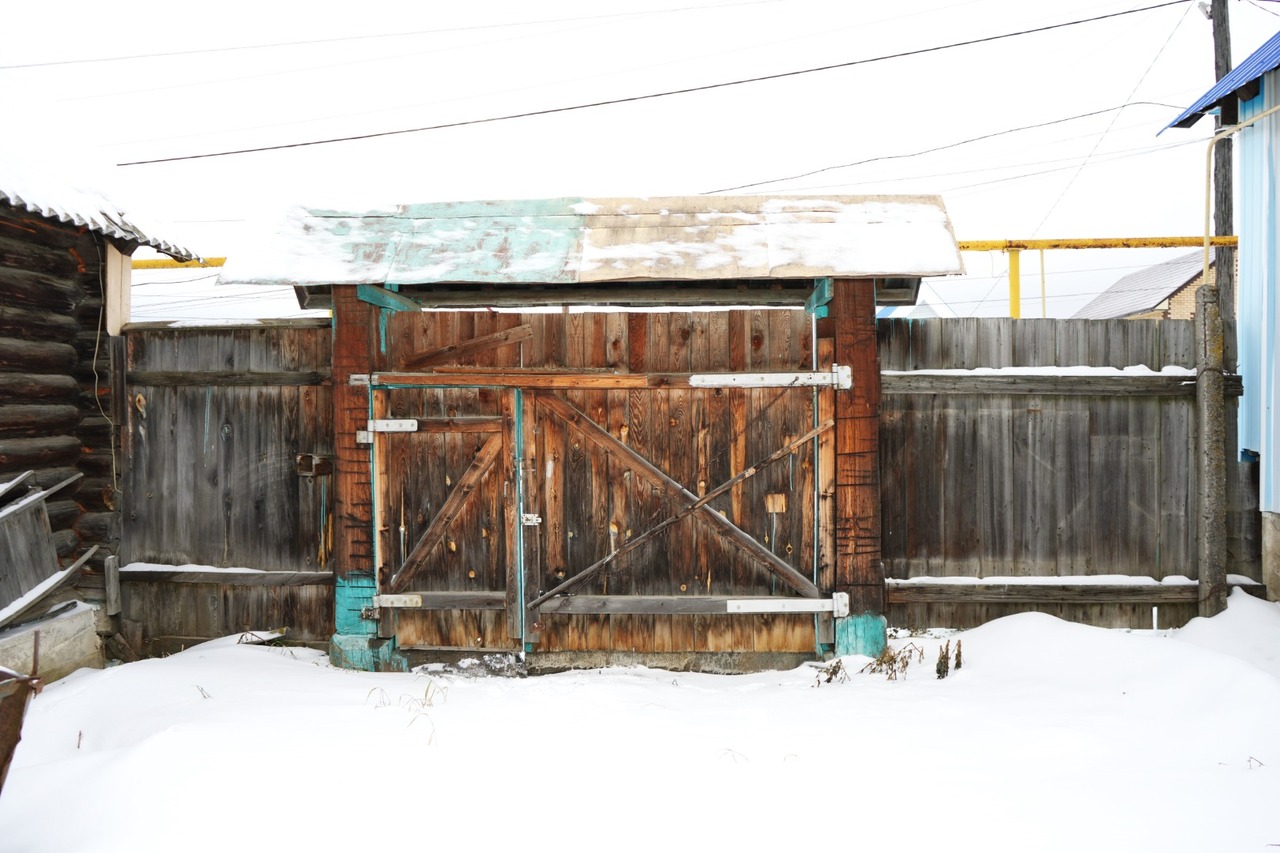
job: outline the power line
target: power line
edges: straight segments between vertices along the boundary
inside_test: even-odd
[[[324,139],[188,155],[123,162],[117,166],[144,165],[218,157],[356,141],[499,122],[643,101],[793,77],[932,53],[1066,28],[1182,4],[1190,0],[1168,0],[1163,2],[1134,9],[990,36],[856,60],[717,83],[561,107],[556,107],[478,119],[464,120],[414,128],[377,132]]]
[[[1034,230],[1034,237],[1049,219],[1073,186],[1081,173],[1097,152],[1102,143],[1113,128],[1119,114],[1113,115],[1105,129],[1095,142],[1091,150],[1068,181]],[[1158,61],[1192,8],[1188,6],[1171,31],[1129,94],[1130,99],[1134,96]]]
[[[790,176],[763,180],[708,191],[701,194],[713,194],[746,189],[805,178],[826,172],[855,167],[891,160],[912,158],[955,148],[965,145],[1023,131],[1042,128],[1117,111],[1133,106],[1156,106],[1174,109],[1182,109],[1177,106],[1155,102],[1139,101],[1053,120],[993,132],[947,144],[910,153],[884,155],[838,165],[827,166]]]
[[[740,2],[677,7],[655,10],[500,23],[400,32],[233,46],[82,59],[62,60],[0,66],[0,70],[8,70],[112,62],[241,51],[248,51],[356,41],[411,37],[416,36],[541,25],[547,24],[638,17],[679,12],[711,10],[730,7],[776,3],[783,0],[740,0]]]

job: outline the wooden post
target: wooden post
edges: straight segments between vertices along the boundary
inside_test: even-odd
[[[377,312],[372,306],[359,300],[354,286],[333,286],[334,333],[332,374],[334,415],[334,529],[333,562],[335,589],[335,634],[330,643],[330,660],[337,666],[366,670],[395,670],[406,668],[403,658],[396,654],[395,639],[378,639],[378,621],[363,617],[365,608],[370,607],[377,590],[374,549],[372,472],[370,447],[357,443],[357,431],[365,431],[369,418],[370,386],[350,383],[352,374],[372,374],[377,368]]]
[[[1214,234],[1220,236],[1230,236],[1233,232],[1232,138],[1226,137],[1216,144],[1214,154]],[[1215,80],[1222,80],[1232,69],[1228,5],[1226,0],[1212,0],[1211,15],[1213,29]],[[1215,249],[1215,280],[1220,293],[1219,312],[1224,322],[1235,319],[1234,248],[1222,246]],[[1219,129],[1238,123],[1238,104],[1233,96],[1221,102],[1217,124]],[[1226,341],[1225,365],[1230,371],[1235,369],[1235,341]]]
[[[113,554],[105,558],[104,563],[105,597],[105,611],[107,616],[116,616],[121,612],[122,608],[119,571],[119,558]]]
[[[835,326],[835,362],[852,366],[853,388],[835,391],[836,436],[835,529],[835,592],[849,593],[851,617],[836,620],[836,653],[878,655],[885,645],[885,580],[881,554],[879,453],[879,418],[881,387],[876,331],[874,282],[870,280],[836,279],[830,310]]]
[[[1217,287],[1206,283],[1197,290],[1196,326],[1200,352],[1197,367],[1197,410],[1200,447],[1198,489],[1198,542],[1199,614],[1207,618],[1225,610],[1228,591],[1226,581],[1226,538],[1225,517],[1226,495],[1225,432],[1225,409],[1223,363],[1223,326],[1219,308],[1220,293]]]

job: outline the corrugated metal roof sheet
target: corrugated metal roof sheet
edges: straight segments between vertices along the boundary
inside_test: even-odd
[[[1203,272],[1203,251],[1196,251],[1186,255],[1134,272],[1123,277],[1105,291],[1072,315],[1072,319],[1098,319],[1121,318],[1153,309]]]
[[[1227,97],[1280,65],[1280,31],[1276,34],[1214,86],[1165,128],[1174,127],[1189,127],[1205,114],[1214,108]]]
[[[573,285],[599,282],[944,275],[963,271],[951,223],[938,196],[741,197],[700,196],[638,199],[560,199],[432,203],[361,212],[299,209],[288,216],[279,231],[257,248],[228,259],[219,282],[318,286],[338,284],[403,285],[448,283]]]
[[[193,260],[198,256],[187,248],[155,235],[150,225],[144,226],[134,214],[127,214],[108,198],[94,191],[69,186],[53,177],[26,166],[0,161],[0,200],[44,217],[86,228],[111,238],[132,241],[183,260]]]

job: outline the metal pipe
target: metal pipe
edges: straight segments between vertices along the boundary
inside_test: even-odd
[[[1020,257],[1021,249],[1008,249],[1009,261],[1008,275],[1009,279],[1009,291],[1010,317],[1018,320],[1021,316],[1020,269]]]

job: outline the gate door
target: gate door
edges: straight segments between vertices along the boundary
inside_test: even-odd
[[[375,549],[380,595],[402,596],[395,607],[383,609],[383,635],[396,636],[400,648],[511,650],[520,647],[519,608],[512,606],[518,585],[513,569],[517,535],[513,437],[514,390],[485,387],[403,387],[374,385],[371,396]]]

